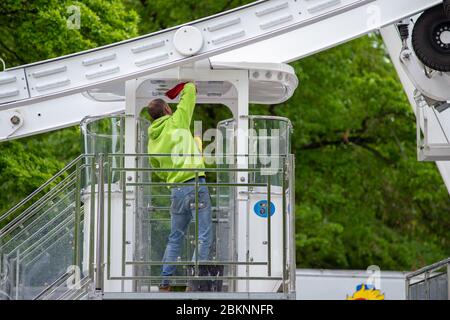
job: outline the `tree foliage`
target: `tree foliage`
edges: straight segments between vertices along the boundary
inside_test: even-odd
[[[383,269],[406,269],[417,268],[450,255],[450,208],[448,193],[434,163],[417,163],[416,156],[414,116],[381,41],[375,33],[320,54],[292,63],[300,80],[300,85],[293,97],[285,104],[267,106],[255,105],[251,107],[252,114],[270,114],[289,117],[294,125],[293,150],[296,156],[296,237],[298,266],[305,267],[342,268],[364,268],[375,263]],[[203,1],[143,0],[30,1],[4,0],[0,3],[0,55],[11,65],[31,62],[106,44],[180,24],[241,5],[250,1],[230,0]],[[0,144],[0,213],[29,193],[79,153],[79,132],[75,127],[52,133]],[[215,126],[218,121],[231,115],[226,109],[209,106],[199,106],[203,111],[195,114],[195,120],[202,120],[204,128]],[[81,28],[77,30],[66,29],[67,7],[73,4],[81,6]]]
[[[61,55],[68,54],[127,39],[138,35],[138,16],[135,11],[127,10],[126,6],[119,0],[106,1],[100,0],[72,1],[62,0],[1,0],[0,5],[0,57],[6,61],[8,67],[56,57]],[[13,204],[19,201],[38,187],[71,160],[81,153],[78,127],[64,130],[0,144],[0,212],[4,212]],[[67,22],[73,12],[67,9],[72,5],[80,7],[80,28],[67,29]]]

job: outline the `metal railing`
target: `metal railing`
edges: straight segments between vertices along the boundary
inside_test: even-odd
[[[59,275],[70,266],[79,264],[77,260],[81,245],[79,227],[84,221],[84,211],[83,204],[80,199],[83,169],[89,167],[85,160],[93,156],[85,155],[80,155],[27,197],[14,206],[0,217],[1,226],[0,233],[0,290],[6,293],[9,299],[32,299],[38,297],[40,293],[47,288],[51,288],[53,282],[57,280]]]
[[[189,168],[179,169],[150,167],[148,159],[155,156],[162,157],[171,155],[127,154],[98,154],[79,156],[29,196],[0,217],[5,224],[0,231],[0,289],[13,299],[64,299],[87,298],[88,294],[103,294],[110,291],[111,282],[120,283],[123,292],[150,292],[163,278],[158,271],[163,264],[176,264],[178,272],[169,279],[179,284],[184,284],[188,281],[220,281],[228,294],[238,292],[238,282],[245,282],[248,289],[251,281],[270,281],[278,283],[276,290],[286,298],[295,291],[294,190],[292,155],[278,156],[280,165],[271,175],[261,174],[262,168],[248,162],[249,156],[226,155],[227,158],[245,158],[244,165],[218,165],[201,169]],[[167,239],[170,205],[169,188],[191,185],[195,190],[194,213],[183,249],[183,259],[171,262],[163,262],[161,252]],[[250,211],[238,213],[236,203],[244,196],[247,200],[257,196],[268,204],[278,200],[280,204],[281,223],[273,220],[269,204],[264,230],[265,241],[262,245],[267,246],[264,259],[252,259],[248,252],[252,251],[250,239],[257,233],[250,234]],[[214,251],[213,257],[206,261],[198,259],[199,240],[198,236],[199,212],[198,189],[204,186],[210,189],[213,202],[213,224],[215,228]],[[191,172],[196,177],[192,183],[169,183],[155,179],[157,173],[175,171]],[[80,268],[81,284],[74,289],[65,287],[65,282],[68,278],[66,271],[71,265]],[[218,274],[202,275],[200,269],[205,266],[216,266],[222,268]],[[246,221],[247,233],[238,235],[237,222]],[[274,260],[274,245],[279,240],[280,259]],[[209,181],[204,183],[199,180],[200,172],[205,172]],[[241,247],[247,255],[238,255],[237,241]],[[244,180],[238,179],[238,175],[245,176]],[[280,185],[273,186],[276,179]],[[281,230],[274,230],[275,224]],[[192,268],[193,274],[186,274]],[[117,247],[117,237],[121,243]],[[46,276],[41,275],[45,268]]]
[[[79,164],[84,156],[80,155],[72,161],[37,189],[25,198],[4,213],[0,215],[0,223],[10,222],[12,224],[16,224],[19,219],[23,218],[24,215],[32,209],[47,199],[46,196],[49,197],[54,191],[58,190],[57,183],[66,178],[69,173],[73,171],[77,164]],[[6,228],[3,226],[0,232]],[[53,190],[49,192],[50,189]]]
[[[450,300],[450,258],[447,259],[423,268],[411,273],[406,276],[406,300]]]
[[[292,204],[290,215],[287,211],[287,201],[293,201],[293,181],[288,175],[292,173],[293,163],[293,156],[280,156],[281,164],[275,173],[281,176],[280,196],[282,221],[281,228],[277,233],[281,234],[282,240],[280,267],[281,273],[273,276],[272,243],[273,232],[271,214],[267,214],[266,232],[267,258],[263,261],[254,261],[247,255],[244,260],[238,260],[231,255],[229,260],[216,260],[198,261],[198,189],[203,186],[217,190],[215,197],[220,196],[218,191],[226,188],[230,189],[232,194],[241,189],[245,189],[250,195],[255,188],[264,188],[266,196],[265,203],[272,203],[273,192],[270,175],[265,176],[265,181],[237,181],[236,173],[255,174],[261,174],[261,168],[255,167],[208,167],[203,169],[185,168],[181,169],[141,167],[135,165],[114,167],[110,166],[112,157],[123,157],[118,163],[125,164],[127,158],[131,158],[133,162],[138,163],[141,158],[172,156],[173,155],[125,154],[114,154],[112,155],[99,155],[98,169],[104,169],[104,173],[98,175],[99,204],[96,214],[96,270],[94,279],[95,287],[98,291],[106,291],[104,281],[133,281],[136,285],[138,281],[155,284],[165,277],[147,272],[147,274],[138,274],[125,271],[129,267],[156,267],[164,265],[175,265],[185,267],[193,267],[193,275],[174,275],[169,278],[176,281],[204,280],[227,281],[279,281],[281,293],[287,295],[293,291],[295,286],[292,277],[295,267],[295,258],[293,234],[294,221]],[[193,217],[193,239],[192,244],[195,257],[193,261],[186,259],[182,261],[164,262],[160,259],[154,260],[130,260],[126,258],[126,247],[130,244],[127,235],[127,221],[128,209],[136,211],[138,206],[140,192],[145,188],[171,188],[191,186],[195,189],[195,205]],[[118,185],[122,197],[121,224],[122,231],[121,242],[121,248],[114,247],[114,252],[121,251],[119,274],[114,274],[111,269],[111,265],[119,263],[111,257],[112,235],[112,223],[113,209],[111,203],[112,194],[116,191]],[[195,176],[193,183],[171,183],[156,181],[151,178],[144,180],[138,178],[147,174],[151,176],[157,173],[174,171],[181,172],[192,172]],[[229,274],[207,276],[199,274],[199,267],[210,265],[219,265],[230,269]],[[204,172],[209,177],[216,173],[216,180],[204,183],[199,181],[199,172]],[[148,205],[148,213],[162,211],[167,215],[168,207]],[[258,271],[256,275],[251,274],[249,267],[266,267],[265,275]],[[218,175],[224,173],[230,175],[229,181],[221,181]],[[236,273],[236,267],[243,266],[247,268],[246,272]],[[160,200],[165,197],[149,191],[151,197],[155,197]],[[155,221],[170,221],[169,217],[150,220]],[[220,204],[216,202],[216,212],[221,212]],[[112,181],[111,176],[120,177],[120,181]],[[235,250],[235,243],[229,243],[231,250]],[[249,212],[245,212],[248,224]],[[141,291],[135,285],[133,291]],[[107,229],[105,238],[104,230],[105,225]],[[216,222],[221,219],[212,217]],[[243,238],[252,236],[247,233]],[[246,252],[250,250],[247,243]],[[230,242],[236,241],[235,237]],[[116,209],[114,215],[118,214]],[[150,245],[148,251],[152,250]],[[135,194],[130,198],[126,197]]]

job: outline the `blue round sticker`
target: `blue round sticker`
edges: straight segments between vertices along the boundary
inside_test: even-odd
[[[268,211],[267,200],[261,200],[254,205],[254,211],[256,215],[263,218],[267,218],[268,215],[267,212]],[[275,206],[273,202],[271,202],[270,205],[270,215],[273,216],[275,212]]]

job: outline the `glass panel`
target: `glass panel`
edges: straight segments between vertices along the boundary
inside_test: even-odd
[[[82,228],[83,224],[83,204],[80,198],[81,194],[81,169],[73,171],[70,167],[71,172],[62,174],[63,179],[59,179],[57,184],[33,203],[23,210],[19,207],[16,214],[16,223],[10,225],[3,229],[0,238],[0,246],[2,273],[1,289],[5,294],[0,298],[13,299],[31,299],[68,271],[68,267],[75,264],[75,247],[82,256],[81,244],[83,240]],[[75,235],[78,234],[78,242],[76,247]],[[75,228],[75,220],[79,223],[79,228]],[[81,160],[76,162],[77,166],[81,164]]]
[[[68,267],[74,264],[75,211],[75,192],[71,190],[52,205],[43,206],[42,211],[36,212],[35,218],[24,222],[21,227],[13,230],[3,244],[1,249],[3,258],[3,263],[8,269],[6,280],[10,299],[32,299],[67,271]],[[81,229],[82,227],[82,211],[80,211]]]
[[[125,153],[125,135],[126,119],[135,122],[138,134],[137,137],[137,144],[136,148],[137,152],[143,153],[147,153],[147,132],[150,122],[142,118],[134,118],[121,115],[106,117],[89,117],[83,120],[81,124],[82,134],[82,148],[85,154],[90,154],[97,155],[102,153],[111,155]],[[123,166],[123,157],[117,156],[111,156],[109,165],[114,168]],[[113,172],[111,178],[113,183],[120,181],[120,177],[117,172]],[[84,186],[89,185],[90,177],[90,172],[86,171],[86,178],[89,180],[84,182]]]
[[[262,170],[250,175],[249,182],[262,183],[267,183],[267,175],[271,175],[271,184],[275,186],[281,186],[281,175],[275,174],[281,169],[283,158],[290,154],[290,147],[291,125],[290,121],[285,118],[275,117],[251,116],[249,119],[249,154],[257,154],[257,159],[250,157],[250,167]]]

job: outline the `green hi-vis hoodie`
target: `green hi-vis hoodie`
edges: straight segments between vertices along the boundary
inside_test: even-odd
[[[196,86],[192,83],[187,83],[182,90],[179,103],[175,112],[171,115],[166,115],[154,121],[151,125],[148,131],[149,140],[148,147],[148,153],[158,155],[167,154],[170,156],[150,156],[150,163],[153,168],[175,169],[184,168],[189,168],[204,169],[205,167],[202,157],[191,133],[190,126],[196,101]],[[163,172],[157,171],[156,174],[163,180],[169,183],[181,183],[191,179],[195,178],[195,172],[191,171],[177,171]],[[199,176],[204,176],[205,172],[199,172]]]

